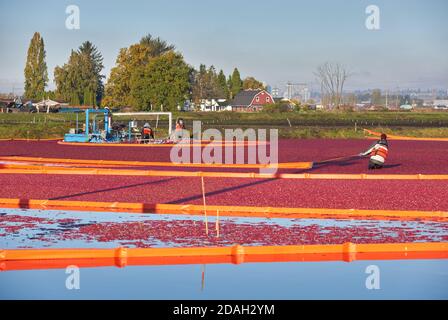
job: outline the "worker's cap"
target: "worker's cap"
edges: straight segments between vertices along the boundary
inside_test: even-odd
[[[145,123],[144,126],[146,128],[150,128],[150,124],[149,123]]]

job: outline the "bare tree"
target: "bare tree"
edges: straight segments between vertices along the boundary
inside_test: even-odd
[[[333,63],[327,62],[317,68],[315,75],[318,79],[321,85],[322,96],[322,100],[324,105],[326,104],[332,108],[339,107],[342,103],[342,95],[344,86],[346,81],[350,75],[344,66],[338,63]]]

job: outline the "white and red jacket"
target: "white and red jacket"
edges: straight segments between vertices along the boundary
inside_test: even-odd
[[[370,159],[382,164],[384,163],[387,158],[388,154],[388,145],[387,141],[381,140],[380,140],[371,147],[371,148],[362,154],[366,156],[370,154]]]

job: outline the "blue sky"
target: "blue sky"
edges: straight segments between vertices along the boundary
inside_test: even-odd
[[[13,85],[18,88],[23,87],[23,72],[27,47],[34,32],[39,31],[44,38],[51,82],[54,67],[67,61],[70,51],[86,40],[92,41],[103,54],[105,67],[104,73],[107,77],[120,48],[129,46],[148,33],[159,36],[176,45],[177,49],[182,52],[187,62],[196,67],[201,63],[212,64],[228,73],[235,67],[239,68],[243,76],[251,75],[272,85],[282,85],[288,81],[301,82],[315,82],[313,73],[318,65],[327,61],[341,62],[354,74],[347,83],[347,88],[382,88],[429,87],[448,88],[448,1],[444,0],[270,0],[228,0],[224,1],[208,0],[69,0],[0,0],[0,91],[11,91]],[[381,11],[381,31],[368,31],[365,26],[366,15],[365,10],[369,4],[377,5]],[[66,8],[70,3],[80,7],[80,30],[69,30],[65,28]]]

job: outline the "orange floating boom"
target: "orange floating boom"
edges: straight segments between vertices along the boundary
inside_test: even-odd
[[[245,206],[219,206],[207,205],[208,212],[219,212],[219,216],[236,217],[283,218],[318,218],[325,219],[337,218],[360,219],[376,219],[387,220],[391,219],[408,220],[412,219],[439,220],[448,220],[448,212],[440,211],[414,211],[380,210],[338,209],[306,208],[261,207]],[[112,212],[126,212],[134,214],[150,213],[155,214],[179,214],[201,216],[205,212],[202,205],[153,204],[141,203],[109,202],[75,201],[10,199],[0,198],[0,207],[7,208],[37,209],[44,210],[60,210],[83,211]]]
[[[98,143],[70,142],[58,141],[58,144],[63,145],[77,146],[100,147],[144,147],[149,148],[154,147],[158,148],[163,147],[168,148],[184,146],[185,147],[202,147],[215,145],[216,146],[248,146],[266,145],[270,142],[252,141],[224,141],[196,142],[181,144],[183,143],[173,144],[143,144],[121,143]]]
[[[158,177],[202,177],[225,178],[239,178],[262,179],[299,179],[332,180],[448,180],[448,175],[434,175],[412,174],[311,174],[307,173],[301,174],[286,173],[266,174],[262,173],[232,172],[205,172],[150,170],[111,169],[95,168],[66,168],[42,166],[35,166],[28,170],[26,166],[24,168],[0,169],[0,174],[41,174],[64,175],[90,175],[113,176],[135,176]]]
[[[0,158],[0,168],[7,169],[34,169],[39,168],[43,166],[47,167],[68,168],[80,168],[78,167],[85,168],[121,168],[124,166],[114,165],[89,164],[75,163],[72,164],[68,163],[47,163],[43,164],[40,162],[23,162],[19,163],[11,162],[3,162]]]
[[[448,259],[448,251],[432,251],[412,252],[407,251],[405,252],[393,252],[367,253],[347,254],[343,253],[323,254],[307,254],[269,255],[245,256],[243,261],[233,256],[167,257],[133,258],[106,258],[84,259],[31,260],[11,260],[0,262],[0,271],[35,270],[64,269],[70,265],[75,265],[80,268],[116,267],[121,268],[128,266],[149,266],[172,265],[224,264],[246,263],[299,262],[328,262],[343,261],[347,262],[358,261],[393,260],[422,260]]]
[[[18,138],[14,138],[0,139],[0,141],[25,141],[29,142],[48,141],[59,141],[64,139],[61,137],[59,138],[50,138],[36,139]]]
[[[265,256],[313,254],[344,254],[355,255],[359,253],[428,252],[448,252],[448,243],[399,243],[365,244],[343,243],[345,244],[327,245],[308,245],[286,246],[245,246],[237,245],[230,247],[204,247],[182,248],[127,248],[97,249],[12,249],[0,250],[0,261],[27,260],[81,259],[115,258],[122,259],[134,258],[195,257],[210,257],[229,256],[236,257],[236,260],[243,262],[245,257],[258,256]]]
[[[389,134],[387,135],[389,140],[405,140],[424,141],[441,141],[445,142],[448,141],[448,138],[441,138],[421,137],[420,138],[414,137],[400,136]],[[365,132],[371,135],[378,137],[380,137],[382,133],[372,131],[367,129],[363,129],[364,131]]]
[[[182,163],[160,162],[129,161],[103,160],[66,159],[60,158],[25,157],[10,156],[8,157],[0,157],[0,160],[26,162],[40,163],[75,164],[89,164],[99,166],[99,165],[128,166],[146,166],[169,167],[187,167],[234,168],[280,168],[303,169],[308,169],[312,168],[313,164],[312,162],[296,162],[272,164],[217,164],[195,163]]]

